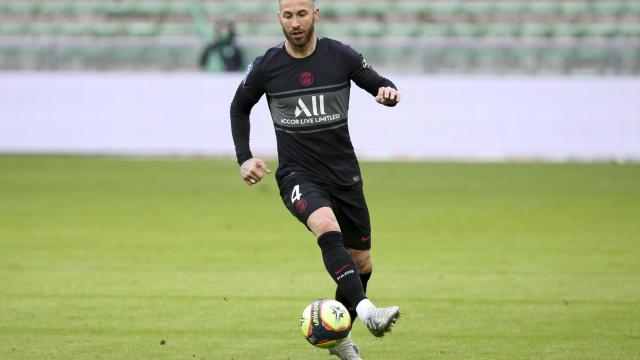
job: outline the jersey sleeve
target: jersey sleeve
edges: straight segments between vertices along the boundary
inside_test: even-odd
[[[231,129],[238,163],[241,164],[253,157],[251,152],[249,143],[250,135],[250,113],[254,105],[257,103],[264,93],[264,85],[259,66],[262,58],[256,58],[248,67],[247,71],[243,80],[237,89],[233,100],[230,107],[230,111]]]
[[[397,90],[397,87],[388,79],[381,76],[370,66],[362,55],[346,44],[343,51],[345,57],[346,65],[350,70],[350,77],[356,85],[362,88],[368,92],[373,96],[377,96],[380,87],[391,87]]]

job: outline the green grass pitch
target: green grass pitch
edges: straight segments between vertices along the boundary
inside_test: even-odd
[[[273,177],[250,189],[240,180],[237,165],[231,160],[140,159],[97,157],[0,155],[0,359],[236,359],[328,359],[326,352],[306,344],[297,325],[301,311],[312,299],[333,296],[334,284],[325,271],[314,238],[288,213],[280,200]],[[640,359],[640,166],[607,164],[497,164],[363,163],[365,188],[372,216],[374,271],[368,294],[379,305],[399,304],[404,314],[391,335],[380,340],[370,336],[358,321],[353,333],[365,359]]]

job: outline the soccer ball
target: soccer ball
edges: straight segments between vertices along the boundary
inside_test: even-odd
[[[336,300],[328,299],[319,299],[314,301],[305,308],[300,319],[300,328],[306,340],[314,346],[326,349],[330,348],[340,343],[343,339],[347,337],[351,328],[351,319],[348,311],[345,306]]]

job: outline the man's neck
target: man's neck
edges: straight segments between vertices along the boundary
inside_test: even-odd
[[[314,34],[304,48],[300,48],[293,46],[287,39],[285,42],[285,48],[288,54],[295,58],[304,58],[309,56],[315,51],[317,44],[317,38]]]

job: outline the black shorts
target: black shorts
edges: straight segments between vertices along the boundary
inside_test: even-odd
[[[323,207],[330,207],[333,211],[339,224],[343,236],[345,247],[361,250],[367,250],[371,248],[371,228],[368,208],[364,196],[362,183],[346,188],[332,186],[311,181],[312,180],[294,176],[286,179],[280,187],[281,198],[288,209],[296,218],[306,226],[308,217],[316,210]]]

